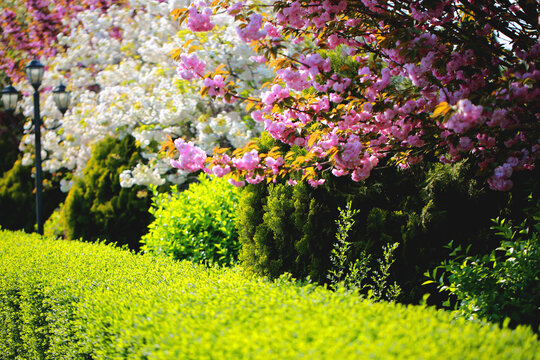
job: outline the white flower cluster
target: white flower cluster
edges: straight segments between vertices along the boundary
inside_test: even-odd
[[[183,80],[177,75],[176,66],[168,54],[192,38],[191,44],[197,46],[197,56],[207,64],[207,72],[221,64],[227,64],[236,84],[252,94],[273,74],[269,69],[251,59],[254,54],[248,46],[239,40],[235,30],[227,16],[217,17],[218,30],[210,34],[194,34],[177,26],[169,16],[171,8],[187,6],[186,1],[172,0],[168,3],[155,0],[130,0],[125,6],[112,6],[103,14],[101,9],[82,11],[69,25],[70,31],[59,39],[59,43],[65,50],[45,63],[46,69],[41,89],[41,115],[44,120],[42,131],[42,154],[44,171],[53,172],[65,169],[80,177],[90,157],[93,144],[109,136],[124,137],[132,134],[143,151],[144,161],[121,175],[122,186],[161,184],[165,182],[180,183],[186,180],[186,175],[171,168],[167,159],[158,154],[161,144],[169,133],[173,138],[182,137],[193,141],[210,153],[214,147],[224,143],[239,148],[262,130],[259,123],[253,123],[243,106],[213,102],[207,98],[201,98],[198,85]],[[30,118],[25,127],[27,132],[19,147],[25,152],[24,163],[30,165],[34,141],[30,119],[33,114],[32,96],[24,96],[23,113]],[[64,118],[55,107],[50,90],[61,81],[71,90],[72,102]],[[23,83],[15,85],[29,95],[33,92],[31,87]],[[62,181],[62,190],[69,190],[69,181]]]

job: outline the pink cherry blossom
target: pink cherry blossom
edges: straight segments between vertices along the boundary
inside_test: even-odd
[[[189,172],[194,172],[203,169],[207,156],[205,152],[201,149],[197,147],[191,141],[186,143],[183,139],[179,138],[174,141],[175,146],[179,153],[179,157],[178,160],[171,159],[170,163],[173,167]]]
[[[187,23],[189,29],[195,32],[200,32],[209,31],[213,29],[214,25],[211,21],[212,10],[207,7],[203,7],[202,10],[194,4],[188,8],[189,16]],[[196,3],[199,3],[204,4],[200,1]]]
[[[178,73],[183,79],[187,80],[191,80],[195,78],[199,78],[204,75],[205,63],[199,59],[197,57],[195,54],[190,55],[188,54],[182,54],[180,57],[181,61],[178,67]]]
[[[242,158],[235,158],[232,160],[235,167],[236,168],[240,170],[251,171],[255,169],[259,166],[259,158],[257,150],[252,150],[250,151],[245,153]]]

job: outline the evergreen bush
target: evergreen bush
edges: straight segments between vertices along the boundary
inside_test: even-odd
[[[200,263],[210,263],[222,265],[231,265],[237,261],[239,248],[238,234],[235,227],[236,213],[240,190],[229,184],[225,178],[208,178],[204,173],[198,177],[198,182],[190,184],[188,190],[180,191],[174,186],[170,193],[155,193],[150,211],[154,218],[153,222],[149,226],[149,232],[142,237],[143,251],[154,254],[170,256],[178,260],[188,260]]]
[[[5,229],[16,230],[24,230],[28,232],[35,231],[36,225],[36,208],[35,179],[32,175],[32,167],[22,165],[22,160],[20,156],[10,169],[6,171],[0,179],[0,226]],[[42,214],[45,221],[65,196],[57,187],[49,186],[52,183],[49,180],[50,176],[46,175],[44,181],[43,193]]]
[[[18,159],[10,170],[6,171],[0,181],[0,223],[3,229],[33,231],[36,222],[35,209],[34,180],[31,176],[31,167],[22,166],[22,160]]]
[[[0,111],[0,154],[3,154],[0,158],[0,178],[7,171],[12,168],[20,153],[18,148],[19,142],[23,134],[23,128],[24,120],[22,114],[11,114],[5,111]]]
[[[133,250],[138,251],[140,246],[140,238],[144,234],[151,219],[148,209],[150,205],[150,195],[144,186],[136,186],[129,188],[121,188],[119,177],[123,170],[135,166],[141,159],[140,151],[136,145],[135,140],[131,135],[121,139],[107,138],[95,145],[82,177],[74,179],[74,183],[67,196],[60,215],[65,218],[57,221],[66,223],[66,238],[71,239],[77,239],[81,238],[88,241],[104,240],[108,242],[114,242],[121,246],[126,245]]]
[[[400,244],[394,254],[395,262],[390,270],[389,283],[397,282],[403,291],[400,300],[407,303],[418,303],[426,292],[436,292],[434,287],[422,286],[425,271],[435,268],[450,254],[446,246],[452,239],[457,244],[472,245],[472,252],[482,252],[498,243],[495,236],[489,232],[490,219],[505,213],[515,217],[524,198],[518,184],[514,193],[495,192],[479,186],[468,173],[472,170],[466,162],[448,165],[436,164],[415,167],[405,170],[388,167],[376,170],[365,182],[356,183],[344,178],[328,177],[324,185],[315,189],[302,183],[294,187],[278,184],[266,184],[248,185],[243,193],[239,208],[239,234],[242,247],[240,258],[245,268],[256,274],[274,277],[287,272],[298,278],[309,277],[316,282],[327,282],[326,275],[330,269],[330,257],[337,228],[334,222],[339,217],[338,207],[344,208],[347,202],[351,200],[352,208],[359,210],[349,234],[350,249],[348,262],[353,263],[364,254],[376,260],[384,257],[384,248],[396,243]],[[436,304],[445,301],[442,297],[433,296],[429,300]]]
[[[324,190],[320,191],[310,189],[308,185],[302,183],[293,187],[276,184],[265,185],[261,183],[256,185],[248,185],[244,191],[239,207],[239,218],[238,227],[241,246],[240,258],[245,268],[257,274],[276,278],[287,271],[300,279],[307,276],[316,281],[324,281],[329,264],[329,255],[336,227],[332,223],[333,213],[331,205],[333,201]]]

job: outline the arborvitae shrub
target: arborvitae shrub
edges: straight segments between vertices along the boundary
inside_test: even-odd
[[[22,166],[20,159],[16,161],[11,170],[6,171],[0,181],[0,224],[2,228],[14,230],[19,229],[30,232],[34,229],[35,221],[35,200],[33,179],[31,176],[31,167]]]
[[[245,267],[255,273],[275,278],[285,272],[289,272],[298,277],[309,276],[316,281],[321,281],[326,277],[325,272],[329,265],[328,255],[333,241],[334,225],[330,220],[334,217],[331,205],[322,201],[327,194],[323,191],[314,191],[305,184],[299,184],[294,187],[272,184],[268,186],[261,184],[247,186],[240,203],[238,228],[242,247],[240,257]],[[319,201],[315,200],[317,194]]]
[[[88,241],[102,240],[128,246],[131,250],[138,250],[140,238],[144,234],[151,219],[148,209],[150,205],[150,198],[148,191],[143,186],[135,186],[131,188],[124,188],[120,186],[119,176],[123,170],[133,167],[141,159],[140,152],[133,137],[128,136],[122,139],[108,138],[98,143],[93,149],[91,158],[88,162],[81,178],[76,178],[67,196],[62,212],[67,228],[66,238],[71,239],[81,238]]]
[[[32,175],[32,167],[23,165],[20,157],[10,170],[6,171],[0,179],[0,226],[5,229],[16,230],[24,230],[28,232],[34,231],[36,226],[36,210],[35,179]],[[49,217],[58,204],[65,196],[58,188],[44,186],[42,198],[43,200],[42,209],[43,221]],[[45,180],[49,177],[46,173]]]
[[[187,260],[203,263],[211,263],[223,265],[230,265],[236,262],[238,258],[239,245],[238,236],[235,226],[236,214],[240,190],[229,184],[225,178],[208,178],[204,173],[198,177],[198,182],[190,183],[188,190],[180,191],[174,186],[170,193],[156,193],[153,198],[153,202],[150,212],[155,219],[149,226],[149,232],[140,240],[144,244],[142,251],[154,254],[170,256],[178,260]]]
[[[241,199],[238,226],[242,248],[240,257],[245,267],[254,273],[275,277],[287,271],[299,279],[309,276],[315,281],[324,282],[330,265],[329,258],[336,231],[335,221],[338,216],[337,206],[344,208],[348,200],[352,201],[352,208],[360,210],[349,236],[351,244],[350,261],[354,261],[364,251],[374,259],[381,258],[383,246],[397,242],[400,244],[395,253],[396,260],[391,269],[390,283],[397,282],[403,290],[403,296],[398,300],[405,302],[418,302],[426,292],[437,293],[435,288],[421,286],[425,279],[423,273],[437,266],[450,254],[446,246],[453,239],[455,244],[472,245],[472,251],[484,251],[497,243],[489,228],[491,219],[509,210],[525,198],[520,194],[515,195],[493,191],[479,186],[469,172],[470,168],[465,162],[451,165],[435,164],[412,168],[404,171],[389,167],[376,170],[365,182],[353,183],[350,179],[329,177],[324,186],[314,189],[302,183],[294,187],[276,184],[260,184],[247,186]],[[431,300],[439,304],[443,299],[433,296]]]
[[[22,114],[10,114],[4,111],[0,111],[0,155],[0,177],[5,172],[12,168],[20,153],[18,148],[19,142],[23,134],[23,128],[24,120]]]

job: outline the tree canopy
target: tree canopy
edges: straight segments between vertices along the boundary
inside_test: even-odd
[[[292,185],[303,178],[315,187],[322,184],[327,171],[336,176],[349,176],[355,181],[365,180],[376,166],[397,165],[404,168],[423,161],[440,161],[446,164],[467,158],[478,166],[477,176],[486,180],[493,190],[510,190],[513,185],[511,178],[514,172],[533,169],[539,155],[540,81],[539,3],[535,1],[457,1],[453,0],[393,1],[371,0],[341,1],[277,1],[270,5],[255,1],[234,3],[222,0],[213,2],[195,1],[186,8],[173,10],[172,14],[181,23],[185,21],[193,32],[215,31],[214,15],[226,12],[235,20],[238,35],[260,55],[256,58],[274,69],[274,79],[262,86],[266,90],[259,96],[239,92],[232,74],[221,68],[204,73],[204,63],[177,53],[181,68],[191,70],[191,77],[203,79],[202,94],[231,103],[246,102],[254,120],[264,124],[265,130],[283,145],[261,153],[255,141],[233,152],[221,148],[209,159],[191,142],[178,138],[174,144],[180,153],[179,160],[170,160],[173,166],[189,171],[204,170],[220,176],[231,173],[231,182],[238,185],[263,181],[286,181]]]

